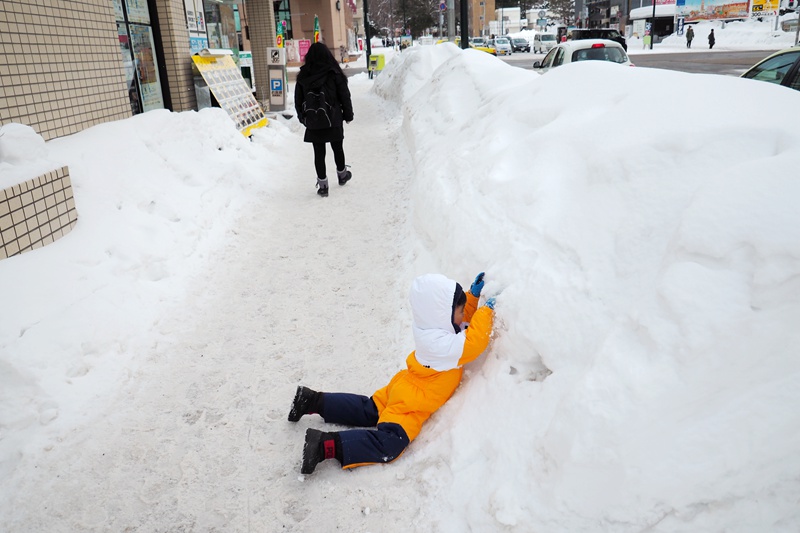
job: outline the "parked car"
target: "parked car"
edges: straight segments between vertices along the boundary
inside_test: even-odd
[[[525,52],[531,52],[531,47],[530,43],[527,39],[523,38],[512,38],[510,40],[512,48],[512,52],[518,52],[516,51]]]
[[[765,81],[785,86],[796,90],[800,90],[800,46],[794,46],[794,47],[782,50],[767,57],[745,72],[741,77],[757,80]]]
[[[479,50],[490,54],[496,56],[496,51],[493,47],[485,46],[475,46],[477,45],[471,43],[470,48],[477,50]]]
[[[538,33],[534,35],[533,50],[534,53],[545,53],[551,50],[557,43],[556,39],[556,35],[552,34],[544,33]]]
[[[496,55],[512,55],[512,49],[511,44],[508,38],[502,37],[498,37],[493,40],[493,44],[496,51]]]
[[[547,72],[553,68],[569,63],[593,60],[606,61],[622,65],[633,66],[621,45],[615,41],[595,39],[568,41],[557,45],[549,52],[541,62],[537,61],[533,64],[534,70],[541,73]]]
[[[614,41],[620,44],[626,52],[627,50],[627,46],[625,38],[620,34],[618,30],[610,28],[575,28],[567,31],[567,40],[602,39],[606,39]]]

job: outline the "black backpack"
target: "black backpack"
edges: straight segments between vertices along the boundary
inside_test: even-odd
[[[307,91],[303,104],[304,124],[307,129],[324,129],[332,127],[335,111],[331,103],[324,85]]]

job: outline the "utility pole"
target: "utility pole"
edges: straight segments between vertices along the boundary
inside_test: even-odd
[[[656,0],[652,0],[653,3],[652,20],[650,32],[650,50],[654,49],[653,48],[655,36],[656,9]]]
[[[364,20],[364,26],[366,45],[366,66],[369,72],[370,65],[371,47],[370,27],[369,23],[368,8],[368,0],[363,0]]]
[[[461,0],[460,8],[461,28],[461,48],[465,49],[469,48],[469,15],[468,11],[469,5],[467,0]]]
[[[454,40],[455,34],[455,17],[454,0],[447,0],[446,4],[447,10],[447,20],[448,40]]]

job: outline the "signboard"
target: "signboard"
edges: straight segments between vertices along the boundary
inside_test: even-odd
[[[300,61],[303,62],[311,45],[311,41],[307,39],[298,40],[298,48]]]
[[[748,18],[750,13],[748,6],[748,0],[744,0],[740,2],[731,2],[731,0],[684,0],[683,3],[677,1],[676,10],[676,16],[685,18],[685,22],[692,22],[702,20],[728,20]],[[773,0],[777,3],[778,0]]]
[[[282,48],[268,47],[267,50],[268,66],[286,66],[286,49]]]
[[[285,109],[286,101],[285,93],[286,69],[286,48],[280,48],[268,47],[267,52],[269,87],[270,92],[269,97],[270,110],[274,110],[279,111]]]
[[[751,12],[750,14],[751,18],[779,16],[779,0],[752,0],[751,5]]]
[[[193,55],[192,59],[218,102],[221,108],[225,110],[236,125],[237,129],[245,136],[249,136],[254,129],[265,126],[268,122],[263,111],[242,76],[239,68],[234,62],[232,57],[228,55],[220,56],[209,56]]]

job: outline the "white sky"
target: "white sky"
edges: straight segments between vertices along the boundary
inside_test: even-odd
[[[800,527],[800,358],[800,214],[795,205],[800,193],[800,92],[749,80],[593,63],[563,66],[544,76],[509,66],[483,53],[440,44],[397,54],[378,78],[351,77],[356,120],[347,127],[345,149],[355,178],[323,200],[315,195],[312,153],[296,120],[275,119],[248,143],[220,110],[180,113],[154,111],[46,143],[24,126],[5,126],[0,141],[0,187],[45,168],[69,164],[80,221],[69,235],[42,249],[0,261],[0,531],[225,530],[474,531],[797,531]],[[415,274],[437,270],[468,284],[481,269],[487,272],[486,294],[498,293],[497,325],[490,351],[468,367],[463,385],[396,463],[342,472],[330,461],[305,480],[298,473],[304,428],[326,426],[315,416],[293,425],[284,420],[296,386],[370,394],[400,369],[413,344],[405,295]]]

